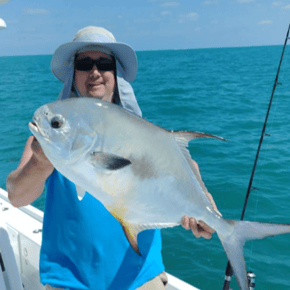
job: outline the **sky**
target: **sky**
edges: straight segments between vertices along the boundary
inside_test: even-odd
[[[129,44],[135,51],[149,50],[203,48],[274,45],[283,45],[290,20],[290,0],[179,0],[105,0],[101,1],[81,0],[51,0],[47,1],[35,0],[12,0],[0,6],[0,17],[7,23],[7,28],[0,31],[0,56],[15,55],[28,55],[53,54],[56,48],[63,43],[71,41],[78,30],[91,25],[104,27],[112,32],[118,41]]]

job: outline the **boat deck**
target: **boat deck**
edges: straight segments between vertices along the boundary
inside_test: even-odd
[[[2,268],[2,273],[0,270],[0,290],[45,290],[45,287],[39,282],[39,256],[42,239],[42,232],[43,212],[32,206],[28,206],[20,208],[16,208],[11,205],[8,199],[6,191],[0,188],[0,253],[4,262],[4,265],[1,264]],[[169,280],[169,284],[166,290],[200,290],[167,273]]]

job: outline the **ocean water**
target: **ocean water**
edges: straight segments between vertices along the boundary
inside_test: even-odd
[[[204,182],[224,217],[234,219],[240,218],[243,205],[264,121],[283,46],[265,46],[260,47],[226,48],[186,50],[149,51],[137,52],[139,66],[137,79],[132,83],[145,119],[170,130],[194,130],[218,135],[227,138],[230,142],[208,139],[192,140],[189,147],[192,157],[199,165]],[[51,55],[0,57],[0,187],[5,188],[5,180],[10,171],[16,168],[29,135],[28,124],[35,110],[41,105],[55,100],[62,87],[61,83],[50,72]],[[253,186],[258,189],[251,192],[244,220],[268,222],[290,223],[290,195],[289,191],[290,179],[290,50],[287,46],[279,80],[282,85],[277,86],[266,131],[270,136],[265,137],[255,175]],[[166,271],[203,290],[222,289],[227,261],[226,256],[216,235],[211,240],[197,239],[189,232],[180,227],[162,230],[163,248],[163,257]],[[290,234],[247,243],[245,247],[245,256],[248,269],[256,274],[256,289],[290,289]],[[45,193],[33,204],[43,211],[45,199]],[[239,288],[234,280],[231,285],[234,290]]]

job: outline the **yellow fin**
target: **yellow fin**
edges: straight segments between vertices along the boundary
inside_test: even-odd
[[[131,246],[135,251],[137,254],[141,256],[141,254],[139,250],[137,240],[137,236],[140,230],[136,229],[135,227],[125,223],[121,223],[123,230],[127,239]]]
[[[120,206],[120,204],[119,203],[119,207],[112,206],[108,206],[107,208],[112,215],[119,221],[122,227],[126,237],[131,246],[135,251],[137,254],[141,256],[141,254],[139,250],[137,240],[137,236],[140,231],[142,231],[143,230],[139,228],[126,222],[124,218],[126,210],[125,206]]]

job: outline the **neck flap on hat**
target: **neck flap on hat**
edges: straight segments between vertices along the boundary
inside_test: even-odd
[[[70,97],[72,85],[74,73],[74,56],[72,56],[69,62],[69,63],[65,79],[63,88],[57,99],[58,100],[66,99]]]
[[[141,117],[142,117],[142,113],[140,108],[137,102],[132,86],[126,81],[122,78],[121,77],[117,77],[118,81],[118,88],[120,97],[121,105],[123,108]]]

